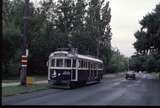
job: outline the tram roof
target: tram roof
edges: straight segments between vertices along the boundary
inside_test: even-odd
[[[92,61],[96,61],[102,63],[103,63],[103,61],[99,59],[91,57],[88,56],[75,53],[75,55],[73,55],[81,59],[91,60]],[[53,56],[55,54],[61,53],[62,55],[62,53],[65,54],[73,54],[66,51],[56,51],[50,54],[50,56]]]
[[[94,61],[100,62],[103,63],[102,60],[95,58],[83,55],[77,54],[77,57],[83,59]]]

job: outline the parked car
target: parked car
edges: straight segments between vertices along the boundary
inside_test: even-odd
[[[134,71],[130,71],[126,73],[125,76],[126,79],[136,79],[136,73]]]

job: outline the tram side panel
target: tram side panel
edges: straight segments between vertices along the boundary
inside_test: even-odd
[[[88,79],[88,74],[89,76],[88,70],[84,70],[80,69],[78,71],[78,81],[87,81]]]
[[[85,69],[87,70],[83,69],[79,69],[78,72],[78,81],[95,81],[99,79],[101,79],[101,71],[90,69]]]

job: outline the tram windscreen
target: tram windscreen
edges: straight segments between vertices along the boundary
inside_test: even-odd
[[[63,65],[63,59],[57,59],[56,63],[56,67],[62,67]]]
[[[73,59],[73,63],[72,66],[75,67],[76,67],[76,61],[77,60]]]
[[[71,59],[65,59],[65,65],[63,66],[67,67],[71,67]]]
[[[51,66],[53,66],[54,68],[55,64],[55,59],[52,59]]]

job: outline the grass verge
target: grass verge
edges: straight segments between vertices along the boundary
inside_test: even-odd
[[[34,79],[32,80],[35,81],[47,80],[49,78],[46,76],[30,76]],[[19,78],[13,78],[15,79],[11,78],[10,79],[4,80],[2,80],[2,83],[12,83],[19,82]]]
[[[34,85],[25,86],[27,87],[19,85],[15,86],[2,87],[2,96],[9,96],[19,94],[28,93],[41,90],[48,89],[48,84],[32,84]]]

